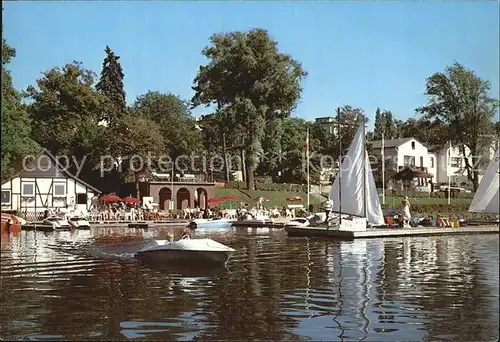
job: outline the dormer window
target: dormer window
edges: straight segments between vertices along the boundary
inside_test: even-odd
[[[412,150],[415,150],[415,143],[413,140],[411,143]]]

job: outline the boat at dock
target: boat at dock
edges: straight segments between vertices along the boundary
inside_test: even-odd
[[[233,224],[236,220],[234,219],[194,219],[188,224],[188,228],[194,230],[201,232],[228,232],[232,230],[231,228]]]
[[[370,166],[368,154],[366,150],[365,125],[363,121],[359,126],[354,139],[349,147],[348,152],[341,164],[338,175],[335,180],[331,190],[330,197],[333,201],[333,217],[326,220],[327,222],[320,224],[304,223],[300,225],[287,225],[285,229],[289,236],[330,237],[332,234],[325,234],[325,230],[355,232],[363,232],[367,230],[367,226],[381,226],[385,224],[383,214],[379,200],[372,171]],[[339,234],[342,236],[346,234]]]
[[[8,233],[19,232],[21,229],[22,225],[26,224],[26,221],[24,219],[13,214],[6,213],[2,212],[1,215],[1,229],[2,233]]]
[[[500,210],[499,205],[499,190],[500,184],[499,175],[500,171],[499,166],[499,155],[500,149],[497,149],[494,157],[490,162],[480,183],[469,208],[469,212],[478,212],[499,214]]]
[[[85,218],[78,216],[74,216],[72,217],[71,217],[67,220],[70,226],[75,229],[90,229],[90,223]]]
[[[71,230],[72,228],[67,219],[56,216],[50,216],[42,220],[42,223],[49,226],[52,225],[53,229],[56,230]]]
[[[135,254],[136,258],[145,262],[170,263],[176,265],[195,266],[208,265],[224,265],[228,261],[235,250],[218,242],[211,239],[191,239],[188,235],[184,235],[181,239],[176,241],[170,240],[154,240],[150,243],[146,244],[142,249]]]

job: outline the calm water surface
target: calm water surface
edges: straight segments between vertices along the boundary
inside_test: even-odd
[[[160,268],[136,262],[131,256],[140,247],[141,241],[119,241],[111,245],[99,237],[110,235],[121,236],[139,234],[147,238],[163,234],[161,229],[144,232],[127,229],[93,229],[89,231],[57,232],[50,233],[23,231],[17,236],[1,236],[0,337],[4,339],[118,339],[185,340],[199,339],[348,340],[387,341],[406,340],[492,341],[498,339],[499,319],[499,235],[363,240],[345,242],[288,238],[282,233],[259,237],[248,233],[213,237],[219,241],[238,249],[225,270],[184,271],[180,269]]]

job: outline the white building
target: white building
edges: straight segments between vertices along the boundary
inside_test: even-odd
[[[392,139],[384,141],[384,153],[386,164],[392,165],[397,172],[398,172],[405,168],[418,168],[426,171],[431,174],[435,175],[435,163],[429,154],[427,147],[414,138],[403,138],[401,139]],[[370,141],[371,147],[372,145],[371,152],[372,158],[381,156],[382,146],[382,140]]]
[[[451,177],[450,181],[457,186],[463,183],[468,183],[463,154],[460,150],[459,146],[452,146],[449,142],[441,146],[436,146],[431,148],[431,154],[435,159],[437,168],[436,174],[435,183],[440,184],[448,184],[448,177]],[[470,156],[470,149],[465,145],[465,152],[467,156]]]
[[[18,214],[27,218],[35,220],[39,218],[47,208],[51,209],[64,208],[68,207],[69,211],[84,212],[90,209],[93,197],[101,193],[98,189],[90,185],[68,172],[64,167],[49,151],[45,150],[34,158],[28,159],[24,159],[16,168],[16,174],[11,180],[2,180],[1,193],[1,206],[2,210],[16,210]]]

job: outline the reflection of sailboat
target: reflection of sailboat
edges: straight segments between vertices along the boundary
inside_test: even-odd
[[[340,214],[334,224],[329,226],[328,229],[333,229],[349,231],[365,231],[368,223],[373,226],[384,224],[384,219],[368,157],[365,146],[365,128],[363,122],[359,127],[340,168],[338,177],[335,180],[331,192],[331,197],[333,201],[333,211]],[[302,235],[307,236],[309,232],[319,229],[327,229],[327,227],[292,227],[290,226],[285,228],[289,235],[297,236]]]
[[[469,212],[474,212],[499,213],[499,164],[499,153],[500,149],[497,149],[494,159],[492,159],[481,181],[471,204],[469,208]]]

